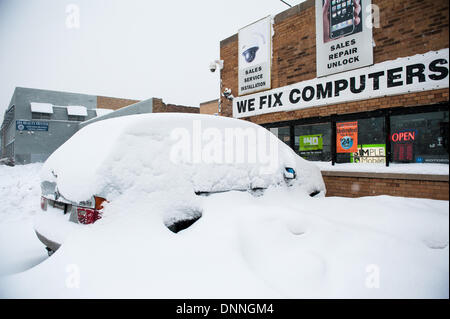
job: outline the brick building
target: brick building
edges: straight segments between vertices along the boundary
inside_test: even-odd
[[[358,9],[352,7],[352,1],[338,0],[329,1],[329,11],[322,11],[328,2],[308,0],[273,17],[271,24],[271,53],[266,66],[243,69],[240,65],[243,55],[248,62],[256,58],[244,43],[244,30],[220,42],[220,57],[224,62],[221,78],[223,87],[230,88],[235,98],[232,102],[222,97],[222,115],[244,119],[265,126],[302,156],[313,161],[330,162],[336,166],[345,163],[384,163],[388,168],[403,163],[449,163],[448,148],[449,90],[448,86],[449,4],[447,0],[373,0],[375,13],[379,12],[379,24],[372,29],[365,27],[367,8],[362,5],[360,17],[361,32],[356,29]],[[403,196],[448,199],[448,174],[409,174],[387,171],[382,173],[335,170],[323,170],[329,196],[361,196],[387,194]],[[351,68],[336,62],[343,70],[323,75],[321,60],[324,47],[333,49],[324,58],[337,59],[336,47],[353,45],[355,41],[368,41],[362,37],[363,31],[372,38],[372,43],[345,52],[360,52],[361,60],[372,59],[369,63]],[[338,21],[333,26],[335,14],[351,10],[352,14],[349,24],[354,24],[348,38],[345,33],[346,21]],[[353,143],[353,137],[343,136],[341,129],[346,125],[354,127],[354,144],[349,151],[342,151],[344,141]],[[241,73],[256,75],[266,70],[270,76],[269,80],[256,85],[249,85],[257,76],[245,78]],[[262,51],[260,42],[259,47],[254,43],[254,54]],[[331,32],[343,32],[333,38]],[[322,23],[319,19],[327,20],[329,25]],[[312,140],[316,141],[315,145],[308,144]],[[329,62],[328,69],[334,66]]]

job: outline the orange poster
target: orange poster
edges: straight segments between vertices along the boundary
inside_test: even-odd
[[[336,123],[336,149],[337,153],[350,153],[357,152],[358,138],[358,122],[356,121],[354,122],[348,122]]]

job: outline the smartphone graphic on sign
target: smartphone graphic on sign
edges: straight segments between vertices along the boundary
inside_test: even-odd
[[[354,0],[330,0],[330,8],[329,12],[330,16],[330,38],[333,39],[353,33],[355,27],[354,24]]]

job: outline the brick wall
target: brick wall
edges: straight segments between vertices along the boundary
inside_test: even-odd
[[[449,30],[448,26],[449,14],[449,4],[447,0],[372,0],[380,9],[380,20],[381,28],[373,28],[373,35],[376,46],[374,50],[374,63],[380,63],[385,61],[449,47]],[[312,79],[316,77],[316,61],[315,8],[313,0],[309,0],[281,13],[275,17],[273,44],[272,75],[271,80],[273,88],[281,87],[295,83]],[[291,120],[308,117],[359,112],[389,107],[429,105],[449,101],[449,89],[437,90],[379,98],[306,109],[289,112],[280,112],[251,117],[246,119],[260,124],[281,121]],[[236,34],[220,42],[221,57],[224,61],[224,68],[221,73],[223,86],[231,88],[233,93],[238,92],[238,38]],[[232,116],[232,105],[230,101],[222,98],[222,116]]]
[[[362,112],[386,108],[420,106],[432,105],[440,103],[448,103],[449,99],[449,89],[440,89],[438,90],[426,91],[393,96],[384,97],[331,105],[316,107],[294,111],[271,113],[252,117],[242,118],[253,122],[259,124],[305,118],[323,116],[327,116],[335,114],[342,114]]]
[[[218,99],[216,99],[214,100],[202,103],[200,103],[200,113],[203,114],[212,114],[212,115],[218,112]]]
[[[116,110],[123,107],[139,102],[139,100],[135,100],[119,98],[101,96],[97,96],[97,108],[102,108]]]
[[[179,105],[169,104],[165,104],[162,99],[157,98],[153,98],[153,113],[170,112],[192,113],[199,113],[200,108],[196,107],[185,106]]]
[[[388,195],[395,196],[421,198],[427,198],[441,200],[449,200],[449,180],[448,176],[425,175],[397,174],[385,174],[346,172],[332,172],[326,171],[322,173],[327,190],[327,196],[359,197],[366,196]]]

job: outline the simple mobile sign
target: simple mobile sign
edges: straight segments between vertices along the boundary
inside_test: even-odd
[[[371,0],[316,0],[316,56],[317,76],[319,77],[350,70],[373,64],[373,49],[372,28],[371,23],[365,23],[371,20]]]
[[[431,51],[427,53],[384,62],[367,67],[321,78],[314,79],[267,91],[236,98],[233,101],[233,117],[240,118],[281,111],[290,111],[312,107],[362,100],[386,96],[395,95],[445,88],[449,88],[449,48],[436,51]]]
[[[356,153],[350,154],[350,163],[386,163],[386,144],[365,144],[363,145],[358,145],[358,149]]]
[[[238,35],[239,55],[238,59],[239,69],[239,95],[243,95],[269,89],[271,88],[271,67],[272,47],[271,43],[272,39],[272,18],[269,16],[239,30]]]
[[[16,130],[21,131],[48,131],[48,126],[49,126],[48,122],[31,121],[23,120],[16,120]]]

